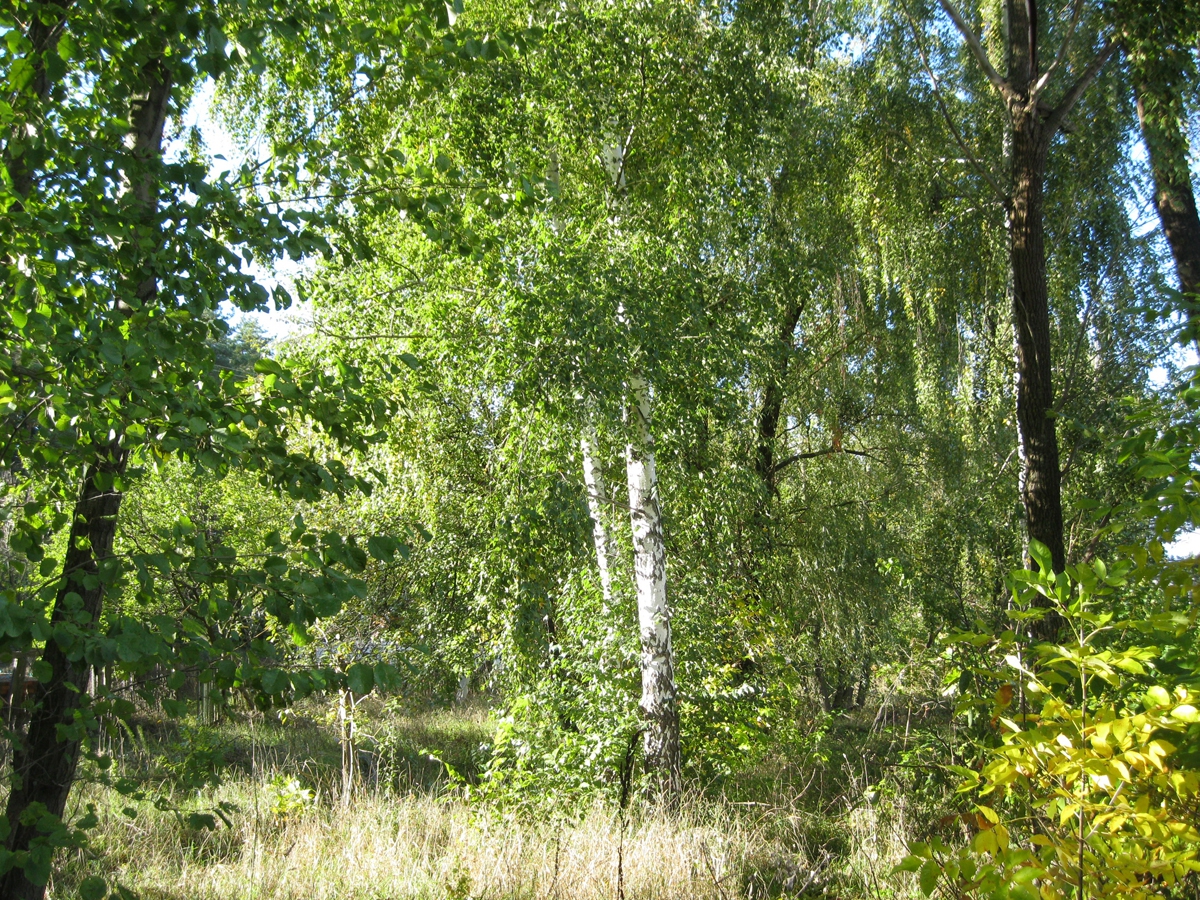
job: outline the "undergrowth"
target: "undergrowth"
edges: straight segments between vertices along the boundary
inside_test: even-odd
[[[119,774],[146,785],[134,801],[85,778],[72,799],[76,816],[92,806],[99,821],[88,848],[62,861],[51,885],[51,897],[73,897],[83,878],[98,875],[146,900],[248,900],[252,898],[373,900],[658,898],[662,900],[801,897],[874,898],[914,896],[911,877],[891,874],[910,841],[952,817],[949,794],[935,770],[921,766],[922,742],[936,746],[911,709],[822,720],[819,740],[789,760],[785,749],[764,769],[691,789],[679,813],[667,816],[646,797],[635,794],[626,811],[601,793],[583,805],[543,795],[508,804],[469,797],[469,782],[485,765],[492,725],[483,711],[406,712],[380,705],[362,710],[360,777],[350,797],[341,791],[341,752],[326,709],[316,703],[280,716],[243,715],[211,728],[149,719],[111,747]]]

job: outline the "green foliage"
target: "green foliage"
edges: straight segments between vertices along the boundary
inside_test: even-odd
[[[305,785],[298,777],[279,772],[271,780],[268,786],[268,795],[271,811],[277,818],[286,819],[299,817],[316,805],[317,799],[316,791]]]
[[[338,455],[365,449],[394,408],[342,360],[325,358],[317,365],[283,363],[264,354],[263,335],[244,325],[232,340],[218,312],[226,302],[244,311],[291,303],[283,288],[271,297],[247,269],[256,262],[326,253],[342,214],[338,203],[298,203],[300,194],[372,178],[368,162],[311,136],[275,145],[266,170],[252,162],[217,174],[194,140],[181,153],[161,150],[163,119],[179,122],[189,97],[206,79],[275,72],[271,52],[286,45],[291,63],[319,66],[352,47],[355,64],[369,68],[394,54],[408,56],[411,77],[419,76],[434,33],[448,28],[446,4],[395,11],[382,35],[360,21],[378,13],[302,4],[283,13],[272,4],[177,3],[137,8],[101,1],[61,6],[46,2],[0,11],[0,65],[10,84],[2,108],[0,263],[7,288],[0,302],[6,349],[0,356],[0,412],[8,426],[0,452],[11,579],[0,598],[4,653],[31,655],[44,647],[60,649],[75,669],[102,668],[139,683],[157,666],[174,673],[169,684],[201,670],[217,695],[245,689],[263,706],[344,683],[345,674],[332,667],[282,673],[280,659],[288,642],[305,643],[309,626],[360,594],[367,557],[354,537],[313,532],[297,512],[238,546],[183,514],[150,521],[125,554],[77,540],[66,547],[64,529],[78,518],[79,489],[119,500],[150,471],[178,464],[201,486],[241,472],[275,497],[296,502],[371,490],[375,480],[350,473]],[[85,684],[51,685],[68,704],[68,732],[102,766],[105,759],[88,740],[101,718],[129,718],[135,705],[106,685],[89,698]],[[40,822],[28,848],[23,837],[3,851],[6,871],[16,864],[34,884],[45,884],[52,850],[79,842],[78,831]],[[194,747],[173,773],[186,784],[205,777]],[[41,659],[31,669],[44,684],[64,676]],[[38,804],[23,810],[11,800],[9,813],[31,826]],[[69,784],[26,784],[27,791],[52,790],[64,801]],[[74,771],[75,744],[51,750],[72,756],[60,769]],[[376,682],[355,672],[354,686],[367,692]],[[85,607],[80,594],[100,592],[94,612]],[[164,698],[163,709],[179,716],[183,703]]]
[[[1004,574],[1021,555],[1005,217],[981,171],[1005,155],[1004,117],[935,5],[585,2],[552,7],[515,0],[456,3],[122,3],[88,0],[0,8],[0,212],[0,418],[0,653],[31,655],[58,647],[79,667],[108,673],[63,727],[113,786],[146,793],[136,777],[118,778],[98,733],[153,707],[180,718],[202,692],[226,713],[298,709],[312,695],[382,693],[413,707],[460,693],[502,709],[490,742],[473,735],[443,761],[471,797],[521,804],[618,799],[637,767],[638,642],[624,486],[631,374],[650,381],[687,774],[698,783],[727,786],[792,760],[826,769],[851,754],[830,735],[907,699],[937,718],[928,650],[940,632],[973,628],[954,645],[952,691],[966,691],[964,744],[944,752],[937,721],[890,758],[897,768],[963,761],[977,834],[964,846],[931,840],[907,863],[925,892],[1068,891],[1082,822],[1086,890],[1137,889],[1192,866],[1186,826],[1200,760],[1187,710],[1195,701],[1194,562],[1168,560],[1162,546],[1200,511],[1198,387],[1160,396],[1147,374],[1163,357],[1173,305],[1152,246],[1129,221],[1143,185],[1127,150],[1134,114],[1129,75],[1154,69],[1175,95],[1155,116],[1187,119],[1178,77],[1194,74],[1193,5],[1088,4],[1045,8],[1046,37],[1122,35],[1132,69],[1108,66],[1053,154],[1046,193],[1054,356],[1074,567],[1061,577]],[[159,152],[135,152],[134,125],[156,83],[169,84],[168,134],[214,82],[219,116],[248,150],[217,167],[197,130]],[[88,614],[66,571],[81,482],[123,500],[112,550],[79,585],[105,594],[102,612]],[[305,262],[299,290],[313,310],[315,330],[271,344],[249,316],[233,331],[222,312],[288,307],[293,297],[258,284],[255,271],[285,257]],[[220,742],[192,728],[157,763],[174,788],[209,791],[224,768]],[[90,819],[66,827],[30,807],[45,839],[13,861],[44,882],[56,848],[79,846]],[[430,755],[383,727],[369,746],[422,784]],[[589,429],[609,491],[594,523],[581,476],[579,435]],[[1077,630],[1064,644],[1029,645],[1027,625],[1047,603]],[[286,775],[271,788],[278,817],[299,817],[317,791]],[[598,588],[593,526],[614,534],[609,595]],[[964,4],[993,51],[999,6]],[[942,780],[910,785],[933,808]],[[36,659],[30,673],[46,683],[56,673]]]
[[[955,849],[940,841],[914,844],[900,871],[918,872],[922,893],[974,897],[1154,896],[1200,868],[1193,814],[1200,791],[1200,769],[1193,767],[1200,720],[1194,672],[1182,684],[1160,666],[1162,647],[1141,643],[1143,636],[1162,634],[1182,638],[1190,629],[1189,617],[1168,612],[1118,619],[1113,612],[1115,597],[1130,590],[1131,561],[1109,567],[1099,561],[1080,563],[1055,576],[1044,547],[1032,548],[1043,567],[1036,573],[1020,570],[1011,574],[1013,628],[994,640],[980,634],[959,634],[954,642],[981,648],[993,667],[1002,658],[1006,668],[975,672],[1002,684],[992,697],[967,696],[958,709],[991,710],[991,724],[999,729],[1000,744],[986,751],[980,768],[951,767],[963,780],[959,790],[977,801],[969,817],[976,833],[967,845]],[[1062,617],[1067,640],[1028,646],[1020,634],[1030,621],[1041,618],[1048,609]]]
[[[220,735],[196,726],[183,725],[177,740],[167,746],[158,766],[169,778],[177,790],[188,793],[197,792],[220,783],[227,764],[226,757],[227,748]]]

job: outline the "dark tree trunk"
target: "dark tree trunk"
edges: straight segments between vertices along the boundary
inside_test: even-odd
[[[953,0],[939,0],[943,10],[961,33],[985,76],[1006,104],[1010,128],[1011,150],[1008,159],[1008,186],[1002,186],[980,166],[979,170],[1007,210],[1016,358],[1018,439],[1023,463],[1021,491],[1029,537],[1047,546],[1055,572],[1065,569],[1066,559],[1061,496],[1061,472],[1054,414],[1049,303],[1043,217],[1043,195],[1047,156],[1052,138],[1118,47],[1110,35],[1066,88],[1056,106],[1047,105],[1044,94],[1052,85],[1054,72],[1068,58],[1074,27],[1069,27],[1051,65],[1044,73],[1039,71],[1038,0],[1004,0],[1002,34],[1007,71],[1003,76],[995,69],[979,36],[962,16]],[[1048,636],[1057,626],[1047,618],[1037,631]]]
[[[1012,112],[1012,191],[1008,213],[1011,270],[1013,277],[1013,319],[1015,328],[1018,430],[1024,469],[1022,495],[1029,537],[1047,546],[1056,572],[1062,571],[1066,564],[1061,501],[1061,473],[1055,421],[1047,270],[1043,226],[1043,191],[1049,135],[1036,110],[1014,105]]]
[[[1066,559],[1061,494],[1061,472],[1055,419],[1050,320],[1044,228],[1043,193],[1049,144],[1070,106],[1066,100],[1060,110],[1051,111],[1041,104],[1036,87],[1039,74],[1037,0],[1007,0],[1007,104],[1011,129],[1011,151],[1007,208],[1015,341],[1018,438],[1023,467],[1021,489],[1028,537],[1047,546],[1055,573],[1065,569]],[[1043,632],[1052,631],[1055,623],[1043,619]]]
[[[774,348],[777,354],[777,370],[769,375],[759,416],[755,470],[766,490],[766,499],[768,503],[775,490],[775,451],[784,398],[784,390],[794,338],[794,333],[804,308],[803,302],[797,301],[786,310]]]
[[[25,822],[21,815],[33,804],[42,804],[45,812],[61,819],[73,781],[84,727],[74,719],[87,694],[90,664],[76,652],[69,655],[57,639],[49,639],[41,659],[51,673],[32,712],[25,738],[14,747],[13,775],[15,784],[7,802],[6,815],[12,829],[5,844],[9,852],[28,852],[35,868],[46,872],[53,849],[37,826],[39,816]],[[124,451],[115,450],[108,459],[89,468],[77,503],[64,566],[64,575],[51,618],[52,629],[71,622],[85,629],[94,629],[100,620],[105,589],[104,564],[111,557],[121,494],[111,489],[111,478],[123,474],[126,460]],[[26,868],[12,868],[0,882],[0,896],[6,900],[42,900],[46,887],[28,879]]]
[[[1149,79],[1138,78],[1135,84],[1138,112],[1155,186],[1155,202],[1164,233],[1172,253],[1182,293],[1192,296],[1188,306],[1192,339],[1200,337],[1196,332],[1198,312],[1194,305],[1197,301],[1195,295],[1200,294],[1200,223],[1188,164],[1189,146],[1182,124],[1183,101],[1170,86],[1155,83]]]
[[[10,144],[15,141],[25,144],[31,135],[27,132],[21,133],[26,127],[32,128],[35,134],[40,128],[44,104],[49,97],[52,85],[45,63],[45,54],[59,38],[65,24],[65,17],[59,9],[57,15],[49,16],[54,8],[48,5],[35,11],[29,7],[19,11],[15,17],[19,19],[26,16],[30,18],[26,34],[31,46],[27,56],[32,65],[32,74],[26,91],[37,100],[34,108],[28,110],[29,118],[11,130],[7,139]],[[10,150],[5,154],[14,193],[20,198],[27,198],[33,186],[33,160],[41,157],[40,153],[30,152],[26,146],[21,153],[15,154]],[[18,200],[18,210],[22,201]]]
[[[818,618],[814,623],[811,634],[814,650],[813,670],[820,696],[823,711],[827,713],[849,710],[855,708],[857,679],[848,659],[844,659],[832,667],[832,674],[825,664],[822,651],[822,622]]]
[[[86,724],[76,718],[87,702],[91,667],[78,646],[72,646],[69,630],[48,639],[41,659],[49,673],[31,714],[25,738],[14,747],[12,786],[5,812],[11,830],[5,842],[6,850],[19,855],[20,865],[9,870],[0,881],[0,900],[43,900],[54,844],[38,826],[43,813],[61,820],[74,778]],[[122,495],[113,482],[124,475],[128,456],[119,439],[99,448],[96,457],[86,468],[71,527],[62,578],[50,620],[54,632],[69,624],[88,633],[98,629],[107,583],[112,578],[111,559]],[[162,63],[154,59],[142,71],[146,93],[133,110],[133,158],[144,162],[159,159],[172,85],[170,74]],[[156,226],[157,184],[152,175],[145,173],[129,184],[148,227]],[[132,291],[142,304],[153,300],[157,293],[157,278],[153,274],[132,284]]]

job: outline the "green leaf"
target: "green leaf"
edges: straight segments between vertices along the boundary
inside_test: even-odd
[[[162,699],[162,707],[164,712],[171,718],[182,718],[186,716],[188,711],[186,702],[169,699]]]
[[[919,875],[919,884],[921,892],[927,897],[932,895],[936,888],[938,879],[941,873],[941,868],[936,860],[928,860],[922,865]]]
[[[290,688],[291,684],[288,673],[278,669],[269,669],[262,674],[261,682],[263,691],[268,694],[281,694]]]
[[[1040,568],[1042,573],[1047,574],[1053,572],[1052,556],[1048,547],[1044,544],[1036,539],[1031,538],[1029,542],[1029,552],[1031,557],[1036,561]]]
[[[893,874],[900,873],[909,873],[918,871],[922,866],[924,862],[919,856],[911,855],[906,857],[892,869]]]
[[[346,675],[347,687],[356,694],[364,695],[370,692],[374,684],[374,674],[372,668],[362,663],[355,663],[348,668]]]
[[[394,666],[385,662],[381,662],[374,667],[374,680],[375,684],[381,692],[396,692],[400,687],[400,680],[398,672]]]
[[[107,883],[101,876],[89,876],[82,880],[79,886],[79,896],[84,900],[101,900],[107,895]]]
[[[56,50],[61,59],[65,61],[69,60],[76,53],[76,47],[74,39],[69,32],[64,31],[57,43]]]
[[[394,560],[397,549],[397,543],[394,538],[387,536],[371,536],[367,542],[367,549],[371,556],[377,560],[389,563]]]

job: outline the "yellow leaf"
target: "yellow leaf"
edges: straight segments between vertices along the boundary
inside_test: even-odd
[[[1129,719],[1124,718],[1115,720],[1112,724],[1112,732],[1117,741],[1121,742],[1122,746],[1127,746],[1124,742],[1129,733],[1131,728],[1131,724]]]
[[[996,829],[989,829],[977,833],[972,841],[972,845],[976,852],[983,853],[995,854],[997,849],[996,833]]]
[[[1090,740],[1093,751],[1102,757],[1107,758],[1113,754],[1113,747],[1103,738],[1098,735],[1093,735]]]
[[[1164,770],[1163,760],[1168,754],[1174,751],[1175,747],[1168,742],[1163,740],[1154,740],[1149,743],[1146,748],[1154,765],[1161,770]]]
[[[1147,707],[1164,706],[1168,705],[1171,701],[1171,697],[1166,689],[1158,685],[1154,685],[1146,691],[1144,702]]]
[[[1196,707],[1189,704],[1183,704],[1175,708],[1172,712],[1172,717],[1188,723],[1200,721],[1200,711]]]

